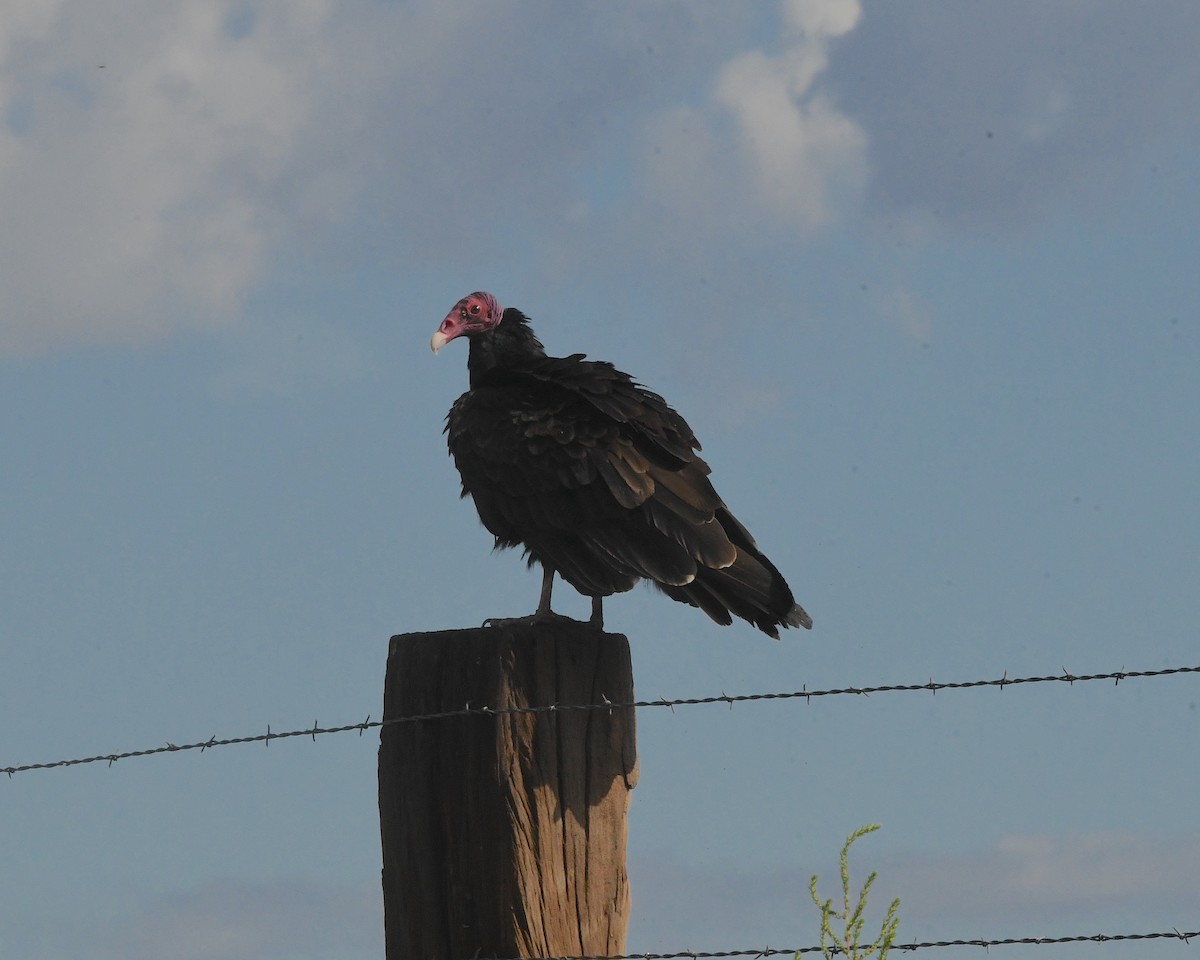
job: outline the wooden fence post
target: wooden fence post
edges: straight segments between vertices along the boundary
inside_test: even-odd
[[[625,861],[628,806],[637,775],[634,710],[555,710],[495,716],[474,715],[383,726],[379,756],[379,788],[387,960],[466,960],[488,958],[624,954],[630,900]],[[628,639],[567,621],[394,636],[390,641],[383,720],[485,706],[493,708],[629,702],[634,698]]]

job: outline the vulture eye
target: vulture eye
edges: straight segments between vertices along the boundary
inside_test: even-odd
[[[481,309],[479,304],[472,304],[470,307],[470,313],[473,315],[478,315]]]

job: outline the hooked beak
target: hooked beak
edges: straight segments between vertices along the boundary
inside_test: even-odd
[[[462,335],[467,332],[467,326],[457,310],[451,311],[440,324],[437,330],[433,335],[430,342],[431,351],[435,354],[448,342]]]

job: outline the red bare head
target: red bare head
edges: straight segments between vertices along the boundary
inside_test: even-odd
[[[441,323],[431,339],[431,348],[435,353],[446,343],[462,335],[474,335],[492,330],[499,324],[504,311],[494,296],[485,292],[477,291],[459,300]]]

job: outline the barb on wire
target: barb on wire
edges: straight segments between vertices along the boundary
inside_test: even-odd
[[[1050,945],[1089,942],[1142,941],[1160,939],[1176,939],[1188,943],[1190,938],[1200,936],[1200,931],[1180,932],[1177,928],[1170,931],[1146,933],[1073,935],[1054,937],[1028,937],[993,939],[966,939],[893,944],[891,950],[912,952],[925,949],[960,946],[976,946],[988,949],[994,946],[1021,945]],[[823,948],[818,945],[796,948],[756,948],[722,951],[679,951],[675,952],[610,955],[590,955],[526,958],[526,960],[718,960],[722,958],[765,958],[784,955],[796,956],[822,952]],[[841,952],[839,948],[831,947],[830,952],[836,954]]]
[[[1008,678],[1007,672],[999,679],[943,682],[930,681],[913,684],[894,684],[869,687],[850,687],[809,690],[806,686],[797,691],[708,696],[690,698],[645,700],[621,703],[607,701],[595,703],[500,707],[466,705],[462,709],[377,720],[366,719],[360,722],[323,728],[315,720],[312,727],[275,733],[268,724],[267,733],[220,739],[214,736],[205,741],[183,744],[169,742],[157,747],[64,760],[0,767],[0,772],[9,776],[33,770],[78,766],[105,761],[111,766],[118,760],[194,750],[202,751],[220,746],[263,742],[268,747],[271,741],[309,735],[314,740],[319,735],[358,731],[360,735],[367,730],[380,727],[443,720],[456,717],[481,716],[495,717],[552,712],[633,709],[668,707],[674,713],[675,707],[722,703],[732,708],[734,703],[803,699],[809,704],[815,698],[849,695],[865,696],[876,693],[959,690],[1041,683],[1077,683],[1113,679],[1116,683],[1129,678],[1148,678],[1200,673],[1200,665],[1161,669],[1074,675],[1065,670],[1060,674]]]

